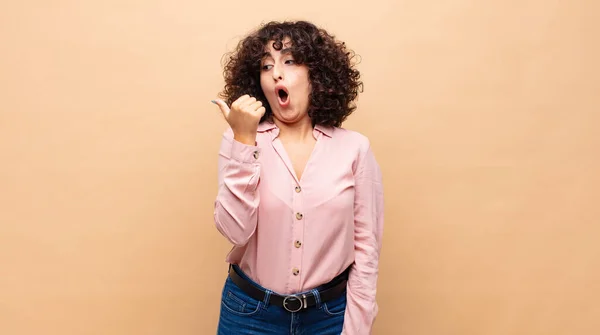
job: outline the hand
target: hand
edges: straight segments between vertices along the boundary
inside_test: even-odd
[[[234,132],[234,139],[242,143],[249,145],[255,145],[256,135],[259,122],[266,110],[261,101],[257,101],[256,98],[244,94],[231,104],[231,108],[222,100],[214,100],[213,102],[218,105],[224,117]]]

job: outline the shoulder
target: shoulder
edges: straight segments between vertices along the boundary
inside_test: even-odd
[[[347,149],[351,149],[356,150],[361,154],[363,154],[370,150],[371,144],[369,138],[365,135],[357,131],[339,127],[334,127],[336,128],[332,128],[332,137],[342,146]]]
[[[359,171],[364,170],[364,166],[369,164],[373,158],[373,152],[371,148],[371,140],[364,134],[357,131],[339,127],[331,128],[331,138],[334,144],[332,149],[341,153],[334,155],[337,157],[344,156],[351,160],[352,170],[355,174]]]
[[[355,159],[352,164],[353,174],[357,180],[367,181],[379,184],[382,182],[382,172],[376,157],[369,138],[360,132],[348,130],[339,130],[346,136],[356,149]]]

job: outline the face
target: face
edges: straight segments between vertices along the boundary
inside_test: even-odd
[[[260,78],[262,90],[267,99],[273,113],[274,118],[279,121],[290,124],[308,120],[309,95],[311,91],[311,87],[308,72],[308,68],[304,65],[296,64],[289,48],[291,46],[289,39],[285,39],[281,50],[275,50],[273,47],[273,41],[270,41],[265,48],[267,54],[261,63],[261,74]]]

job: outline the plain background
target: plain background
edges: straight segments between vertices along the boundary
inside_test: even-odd
[[[386,222],[378,299],[381,307],[374,334],[379,335],[588,335],[600,332],[600,139],[599,2],[592,0],[557,1],[379,0],[357,2],[312,0],[288,2],[231,0],[214,2],[153,0],[59,1],[1,1],[0,14],[0,335],[89,335],[215,334],[220,294],[227,268],[224,259],[230,247],[213,226],[212,212],[217,180],[217,151],[225,123],[212,100],[222,87],[221,56],[249,31],[269,20],[308,19],[332,32],[362,57],[359,66],[365,86],[357,111],[344,126],[369,136],[385,176]]]

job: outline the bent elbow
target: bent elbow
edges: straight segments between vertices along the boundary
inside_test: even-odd
[[[218,231],[232,244],[237,247],[241,247],[246,245],[254,233],[256,226],[255,224],[249,223],[244,224],[244,223],[231,217],[221,220],[217,212],[215,212],[214,217],[215,225]],[[253,223],[253,220],[248,221]]]

